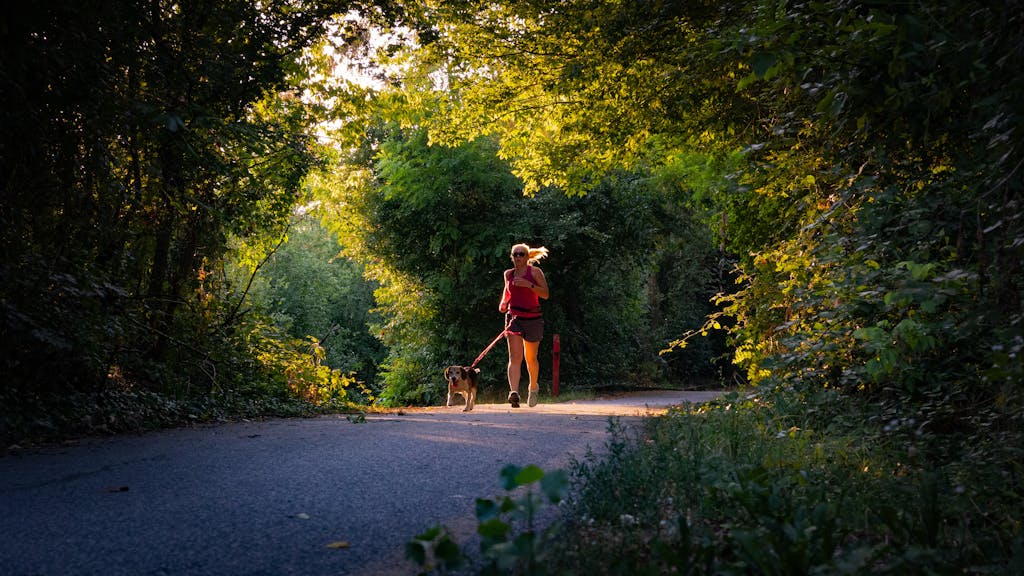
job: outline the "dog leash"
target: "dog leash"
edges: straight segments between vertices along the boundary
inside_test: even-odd
[[[470,367],[471,369],[476,367],[477,365],[492,348],[503,338],[512,332],[509,331],[509,327],[514,317],[510,314],[503,330],[495,338],[480,354],[473,362]]]

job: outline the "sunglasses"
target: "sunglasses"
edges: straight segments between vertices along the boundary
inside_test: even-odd
[[[524,257],[528,254],[525,252],[513,252],[512,255],[514,257]]]

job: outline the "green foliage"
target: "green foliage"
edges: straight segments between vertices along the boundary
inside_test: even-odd
[[[1021,539],[1019,524],[1010,519],[1021,503],[1021,494],[986,489],[991,482],[1010,489],[1001,464],[989,460],[966,478],[959,462],[939,463],[922,459],[915,447],[928,440],[919,436],[902,437],[899,424],[880,428],[865,427],[859,406],[833,395],[818,397],[811,406],[792,394],[742,397],[734,393],[706,406],[684,406],[665,417],[649,421],[647,429],[632,437],[627,429],[614,425],[606,454],[574,463],[574,521],[555,539],[548,571],[563,574],[749,574],[794,574],[1005,573],[1020,556],[1015,543]],[[813,417],[814,410],[827,410],[834,416],[824,419]]]
[[[443,574],[458,570],[466,563],[461,550],[446,528],[439,525],[428,529],[407,543],[405,547],[405,557],[420,566],[419,576],[423,576],[434,573]]]
[[[835,393],[821,392],[811,398],[788,392],[767,394],[730,394],[704,405],[683,405],[663,417],[647,420],[643,427],[627,427],[615,419],[609,421],[610,438],[604,450],[572,463],[569,476],[510,466],[502,470],[502,484],[508,491],[538,481],[551,503],[560,503],[564,515],[541,533],[530,527],[542,501],[532,490],[516,498],[478,499],[476,510],[483,563],[478,573],[587,574],[1013,574],[1020,567],[1023,537],[1017,514],[1023,499],[1015,484],[1020,465],[1001,457],[936,460],[928,456],[927,445],[944,439],[926,431],[912,418],[889,421],[865,418],[870,406]],[[427,549],[441,550],[446,563],[466,560],[447,532],[438,527],[409,544],[417,553],[408,555],[427,573],[442,572],[451,564],[430,565]]]
[[[326,410],[351,410],[351,403],[339,402],[317,406],[297,397],[288,388],[275,386],[270,379],[256,380],[261,374],[245,370],[250,366],[237,366],[238,373],[253,379],[214,393],[181,397],[128,387],[121,381],[122,388],[108,387],[104,390],[92,392],[72,392],[56,397],[5,389],[0,394],[4,409],[0,417],[0,439],[8,446],[24,446],[42,442],[57,442],[89,435],[136,433],[163,428],[273,416],[280,417],[308,416]]]
[[[311,213],[294,218],[286,241],[270,254],[261,266],[251,264],[236,273],[235,287],[245,285],[248,275],[255,274],[246,302],[272,318],[290,337],[299,339],[314,338],[324,352],[323,365],[352,374],[360,381],[371,383],[375,380],[377,365],[383,355],[379,343],[370,333],[369,326],[372,320],[369,311],[374,305],[373,286],[363,279],[361,266],[339,255],[340,248],[336,238],[320,226]]]
[[[547,570],[551,560],[547,555],[558,525],[550,525],[544,530],[538,530],[537,517],[545,505],[557,505],[568,496],[568,477],[563,470],[545,471],[534,465],[523,467],[509,464],[502,469],[500,475],[503,488],[511,494],[493,499],[477,498],[476,505],[477,532],[480,538],[479,574],[558,574]],[[461,567],[470,557],[464,555],[445,528],[436,525],[406,544],[406,557],[421,567],[421,574],[444,573]],[[534,492],[535,484],[540,492]]]
[[[983,373],[993,362],[992,350],[1002,348],[1019,332],[1021,271],[1018,255],[1021,230],[1007,225],[1019,210],[1012,198],[1022,188],[1019,173],[1011,165],[1020,147],[999,135],[1019,124],[1019,80],[1005,80],[1006,67],[1021,60],[1023,48],[1015,23],[1001,21],[1002,9],[957,2],[934,6],[853,8],[838,13],[814,4],[761,14],[756,36],[741,44],[754,55],[770,49],[775,63],[745,88],[769,96],[773,110],[789,112],[787,123],[776,125],[752,153],[756,169],[745,176],[753,193],[789,205],[786,235],[749,234],[762,245],[751,244],[743,291],[727,300],[738,321],[734,337],[750,377],[810,392],[817,387],[837,388],[878,403],[884,413],[916,413],[928,431],[955,435],[1007,430],[1016,419],[993,406],[1021,393],[984,379]],[[729,219],[740,226],[759,221],[749,209]],[[888,71],[879,77],[864,78],[868,69]],[[812,36],[817,50],[801,51]]]
[[[347,399],[347,388],[355,383],[351,377],[342,375],[340,370],[324,365],[325,351],[315,337],[308,337],[302,340],[283,337],[274,326],[255,323],[245,338],[248,353],[257,363],[259,374],[255,381],[264,383],[260,396],[294,395],[314,405],[326,403],[341,404]]]
[[[701,44],[721,33],[716,29],[703,29],[701,18],[726,20],[712,25],[717,28],[731,21],[740,8],[726,3],[698,4],[635,2],[596,3],[572,1],[544,7],[525,1],[496,2],[436,2],[423,12],[417,64],[445,78],[448,90],[439,96],[439,113],[428,119],[432,137],[445,143],[482,134],[501,133],[503,151],[530,194],[552,185],[573,194],[592,190],[596,175],[635,167],[634,159],[647,149],[651,139],[676,144],[687,139],[686,128],[710,137],[730,114],[729,103],[739,99],[728,82],[737,69],[711,61]]]
[[[568,377],[589,385],[627,382],[639,386],[666,381],[689,381],[695,376],[708,375],[710,359],[721,350],[708,345],[659,358],[658,351],[684,327],[697,325],[709,310],[708,297],[713,293],[716,267],[707,232],[697,222],[692,212],[679,205],[679,190],[666,186],[655,188],[651,180],[638,174],[621,174],[596,186],[590,194],[578,199],[564,198],[561,192],[537,194],[545,212],[549,212],[556,240],[548,244],[553,252],[550,262],[557,283],[574,289],[552,296],[551,307],[561,320],[563,367]]]

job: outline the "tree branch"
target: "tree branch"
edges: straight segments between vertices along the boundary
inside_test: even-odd
[[[287,237],[287,233],[291,226],[290,222],[276,244],[253,269],[245,288],[242,294],[233,308],[226,318],[221,322],[220,327],[222,329],[227,327],[235,321],[238,316],[241,307],[253,283],[257,273],[269,259],[283,244]]]

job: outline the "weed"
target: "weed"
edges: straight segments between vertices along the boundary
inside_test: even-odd
[[[477,498],[476,505],[477,531],[480,537],[480,574],[494,575],[511,573],[541,575],[546,574],[547,552],[551,549],[550,540],[557,528],[557,523],[542,531],[538,531],[537,516],[546,504],[558,504],[566,498],[568,486],[568,475],[562,470],[545,471],[533,465],[522,468],[511,464],[504,467],[500,474],[502,485],[508,494],[492,499]],[[452,539],[447,529],[436,525],[406,544],[406,557],[420,566],[420,574],[444,573],[462,567],[470,559]],[[534,485],[539,486],[539,492],[534,491]]]

